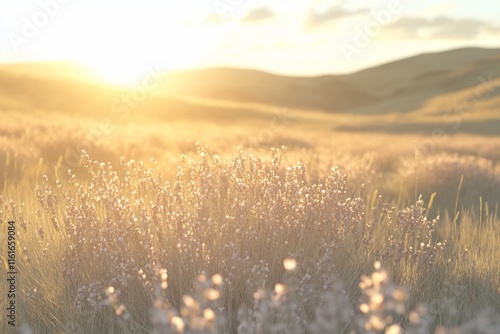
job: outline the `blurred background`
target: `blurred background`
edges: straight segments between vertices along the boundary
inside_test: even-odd
[[[182,154],[196,154],[196,142],[223,156],[232,156],[239,146],[266,156],[272,147],[287,146],[289,162],[305,161],[312,177],[320,178],[337,164],[350,176],[351,182],[365,185],[399,201],[413,201],[422,193],[427,200],[437,191],[436,202],[444,208],[454,209],[458,191],[463,205],[476,207],[481,199],[493,211],[500,198],[500,17],[500,3],[460,1],[336,1],[304,0],[247,1],[241,0],[195,1],[123,1],[117,2],[50,0],[16,2],[0,0],[0,182],[5,193],[21,178],[33,178],[36,170],[64,175],[68,168],[77,171],[81,168],[80,153],[85,149],[94,159],[118,163],[120,157],[147,160],[154,158],[163,166],[177,162]]]

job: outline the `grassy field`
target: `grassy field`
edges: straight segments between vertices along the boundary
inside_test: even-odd
[[[495,333],[499,331],[500,278],[500,145],[498,125],[498,92],[480,98],[467,118],[463,110],[446,119],[435,111],[445,104],[451,107],[469,99],[474,88],[445,93],[407,113],[339,113],[301,108],[300,101],[292,108],[276,107],[269,99],[253,102],[238,100],[230,101],[153,92],[132,106],[118,110],[116,102],[128,90],[55,80],[29,79],[15,71],[20,84],[1,90],[0,111],[0,244],[7,245],[8,221],[16,221],[17,325],[37,333],[178,333],[238,333],[399,333],[402,327],[409,333],[445,332],[458,327],[465,333]],[[2,272],[7,271],[6,246],[2,246]],[[4,315],[0,328],[3,334],[12,329]],[[8,285],[1,284],[0,295],[7,296]],[[1,298],[1,309],[7,310],[7,298]]]

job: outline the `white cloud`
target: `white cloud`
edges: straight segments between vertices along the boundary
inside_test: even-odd
[[[454,19],[442,16],[431,19],[417,17],[409,17],[403,18],[389,25],[388,29],[397,34],[403,38],[413,38],[422,37],[422,32],[426,33],[427,38],[432,39],[462,39],[464,40],[471,39],[483,33],[496,34],[500,33],[500,27],[487,22],[474,19]]]

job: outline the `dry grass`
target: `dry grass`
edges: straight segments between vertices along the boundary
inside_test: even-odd
[[[130,333],[203,332],[277,333],[378,332],[398,333],[401,327],[411,334],[460,328],[463,333],[498,333],[498,324],[490,310],[500,310],[499,257],[500,145],[489,136],[451,134],[432,144],[426,135],[341,132],[334,129],[343,124],[369,124],[371,117],[296,111],[285,112],[262,106],[258,114],[237,114],[229,107],[208,115],[194,107],[184,116],[161,109],[161,102],[151,100],[149,106],[132,110],[128,120],[117,119],[110,113],[77,114],[31,110],[27,113],[2,111],[0,127],[0,228],[6,231],[7,220],[17,221],[19,278],[18,321],[29,325],[38,333],[80,333],[119,332]],[[110,119],[113,129],[103,132],[104,119]],[[0,332],[8,329],[3,317]],[[0,285],[0,295],[5,296],[5,285]],[[6,233],[1,232],[0,241],[4,245]],[[378,260],[383,266],[372,270]]]
[[[359,181],[369,172],[352,170],[351,179],[334,166],[327,174],[318,170],[313,178],[303,162],[288,164],[290,158],[279,149],[261,157],[239,150],[229,160],[199,146],[193,160],[183,156],[177,167],[162,168],[154,161],[147,167],[143,162],[122,160],[119,167],[92,160],[89,155],[82,156],[80,176],[59,174],[39,177],[34,195],[29,190],[33,180],[18,183],[17,190],[7,186],[1,204],[3,226],[9,218],[17,221],[21,248],[19,270],[22,280],[19,321],[29,324],[39,332],[168,332],[173,328],[184,328],[184,332],[229,332],[237,330],[241,333],[281,332],[382,332],[386,329],[395,333],[402,326],[409,332],[419,332],[415,326],[445,327],[489,326],[484,319],[475,324],[467,322],[483,309],[500,307],[499,269],[494,259],[499,257],[497,218],[483,212],[479,222],[473,211],[463,216],[459,225],[448,219],[429,219],[422,199],[407,207],[396,208],[377,194],[370,193]],[[388,274],[379,268],[358,287],[359,276],[368,275],[374,261],[381,261],[398,285],[406,286],[408,291],[390,283]],[[284,258],[298,261],[296,269],[287,272],[282,265]],[[426,313],[417,303],[431,305]],[[201,273],[197,282],[193,291],[191,281]],[[207,278],[217,273],[216,278],[217,284]]]

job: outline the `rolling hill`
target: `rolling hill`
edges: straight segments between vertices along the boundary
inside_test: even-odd
[[[455,92],[480,85],[482,78],[497,78],[500,74],[500,49],[465,48],[438,53],[420,55],[346,75],[327,75],[316,77],[284,77],[257,71],[224,68],[185,72],[172,73],[167,75],[168,90],[175,94],[225,100],[229,99],[244,102],[256,102],[281,106],[285,105],[291,108],[310,109],[338,112],[349,112],[371,114],[412,111],[436,96]]]
[[[249,118],[257,117],[274,108],[283,108],[305,112],[315,111],[333,113],[332,127],[345,130],[392,132],[422,132],[446,121],[447,116],[459,113],[463,124],[459,131],[481,132],[483,122],[488,132],[495,132],[500,114],[500,49],[465,48],[437,53],[423,54],[345,75],[326,75],[315,77],[288,77],[254,70],[222,68],[164,73],[160,87],[148,93],[148,98],[138,108],[142,115],[166,118],[199,117],[209,119],[214,115],[217,121],[234,117],[235,113]],[[40,111],[61,112],[66,114],[95,115],[111,110],[126,90],[108,86],[97,81],[96,76],[90,69],[77,65],[65,63],[48,63],[44,64],[0,64],[0,110]],[[460,105],[466,103],[473,106],[474,113],[465,117]],[[354,121],[345,117],[354,115],[358,117]]]

